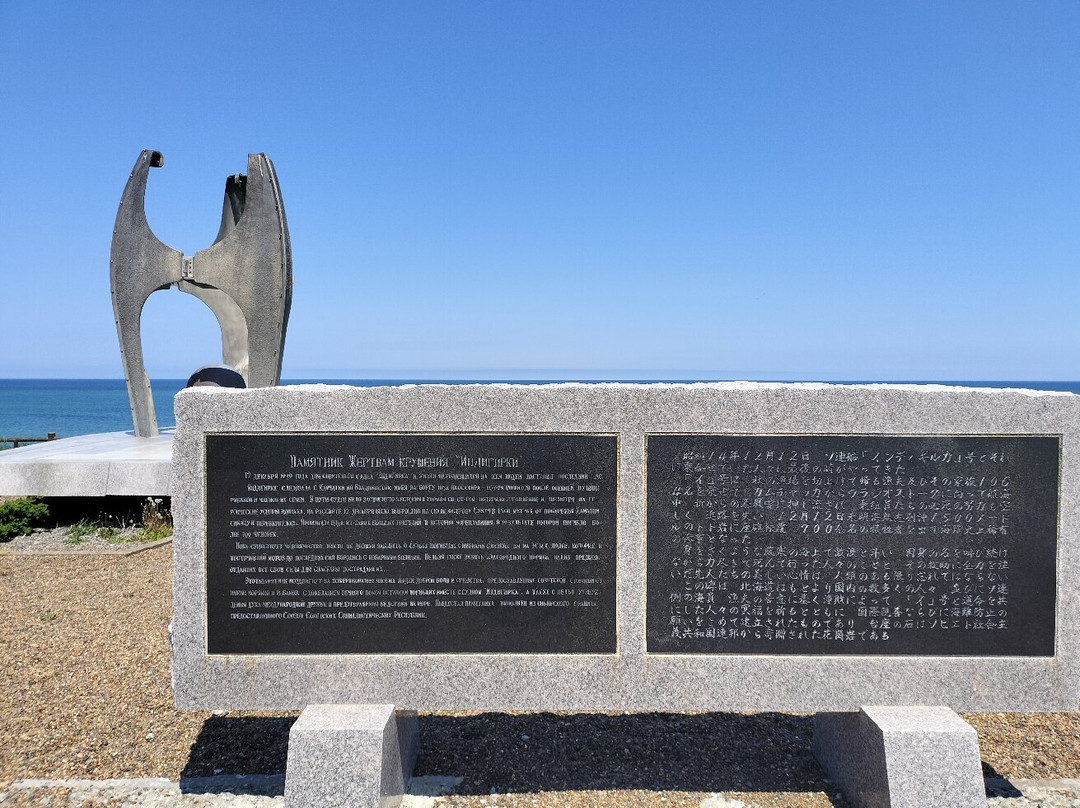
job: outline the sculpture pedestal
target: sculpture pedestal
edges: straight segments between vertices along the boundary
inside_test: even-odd
[[[417,717],[415,712],[397,712],[391,704],[368,705],[311,705],[304,709],[290,731],[285,788],[285,804],[287,808],[385,808],[399,803],[407,787],[417,753]]]
[[[985,808],[986,804],[977,736],[974,729],[948,707],[864,707],[857,713],[820,713],[815,716],[813,752],[825,770],[852,803],[859,808]]]

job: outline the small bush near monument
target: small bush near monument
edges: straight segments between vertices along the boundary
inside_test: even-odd
[[[136,541],[147,542],[157,541],[171,536],[173,532],[171,510],[162,498],[147,498],[143,505],[141,526],[136,536]]]
[[[7,541],[18,536],[31,534],[34,525],[40,523],[49,516],[49,510],[47,505],[32,498],[19,498],[9,500],[0,504],[0,541]]]

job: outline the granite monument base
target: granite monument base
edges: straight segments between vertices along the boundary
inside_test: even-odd
[[[946,707],[896,707],[866,706],[856,713],[820,713],[815,716],[813,752],[825,770],[852,803],[859,808],[983,808],[986,803],[976,731],[954,712]]]
[[[983,803],[976,734],[952,712],[1074,710],[1080,690],[1080,586],[1080,397],[1071,394],[930,386],[733,384],[410,385],[367,388],[303,386],[249,390],[190,389],[176,396],[177,434],[173,463],[174,565],[173,687],[178,709],[306,710],[295,729],[289,764],[291,804],[327,804],[350,788],[381,800],[398,739],[384,737],[394,710],[726,711],[820,711],[816,753],[859,806],[972,806]],[[376,707],[308,707],[326,703],[384,705]]]
[[[391,808],[399,804],[407,786],[417,753],[417,718],[415,712],[398,712],[389,704],[346,705],[342,704],[308,705],[290,730],[285,789],[285,805],[289,808]]]
[[[959,711],[1072,710],[1080,693],[1080,586],[1080,396],[1026,391],[931,387],[749,384],[635,385],[413,385],[366,388],[306,386],[237,390],[198,388],[178,393],[173,473],[174,557],[173,686],[178,709],[286,710],[327,703],[387,703],[424,710],[857,711],[863,705],[945,705]]]

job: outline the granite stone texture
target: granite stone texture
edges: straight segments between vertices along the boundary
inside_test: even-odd
[[[944,705],[959,711],[1073,710],[1080,694],[1076,564],[1080,531],[1080,397],[1069,394],[940,386],[714,383],[694,384],[410,385],[366,388],[314,385],[245,390],[203,388],[182,391],[176,398],[177,425],[173,459],[174,581],[173,682],[178,709],[300,709],[316,703],[390,703],[405,709],[556,710],[764,710],[853,712],[868,704],[889,706]],[[645,440],[652,433],[756,435],[1051,435],[1061,439],[1055,650],[1053,656],[875,656],[646,653],[645,626],[646,583]],[[617,651],[603,654],[207,654],[205,436],[213,433],[275,433],[561,433],[618,436]]]
[[[0,495],[67,497],[142,496],[168,496],[170,492],[172,432],[169,428],[153,438],[137,438],[130,432],[117,432],[78,436],[37,443],[0,452]]]
[[[398,715],[390,704],[345,705],[341,704],[317,704],[305,708],[290,730],[285,786],[285,805],[289,808],[392,808],[400,803],[415,763],[417,722],[415,713]]]
[[[986,803],[976,731],[952,710],[942,707],[876,707],[864,707],[859,713],[820,713],[815,716],[813,751],[824,768],[856,808],[984,808]]]

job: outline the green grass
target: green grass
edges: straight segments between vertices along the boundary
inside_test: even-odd
[[[65,531],[66,538],[62,542],[67,545],[80,545],[85,543],[86,539],[93,535],[97,532],[98,528],[86,519],[83,519],[78,522],[67,527]]]
[[[170,525],[161,525],[157,526],[140,528],[133,540],[143,543],[155,542],[172,536],[173,530]]]
[[[170,510],[161,498],[147,498],[143,503],[140,517],[132,519],[128,516],[115,517],[102,512],[96,518],[84,517],[65,529],[64,544],[74,546],[83,545],[93,537],[111,545],[142,544],[158,541],[170,537],[173,531]]]
[[[120,528],[111,526],[104,526],[97,529],[96,533],[97,537],[105,541],[110,544],[121,544],[128,540],[124,535]]]
[[[142,543],[154,542],[171,536],[173,532],[171,511],[163,505],[163,500],[159,498],[148,498],[143,505],[142,523],[136,535],[136,540]]]

